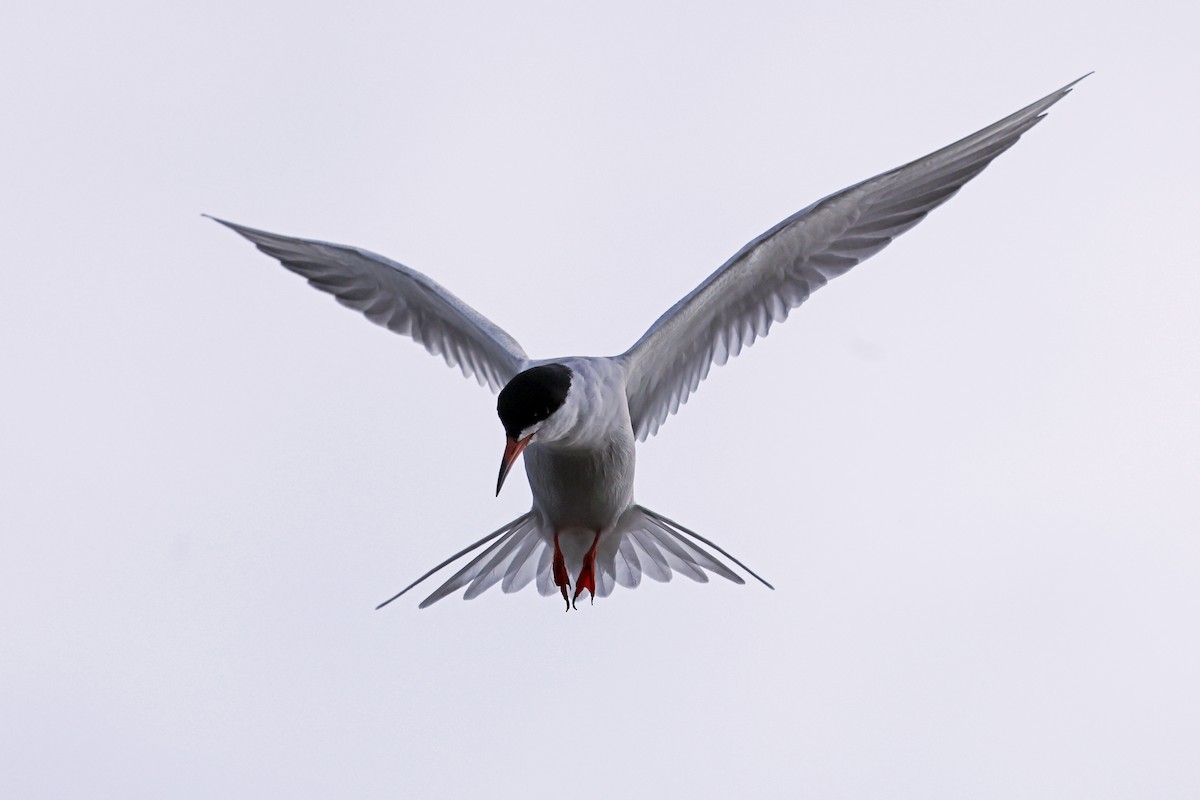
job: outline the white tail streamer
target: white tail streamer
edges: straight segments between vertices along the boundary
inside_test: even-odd
[[[637,504],[626,510],[611,528],[602,532],[596,555],[596,577],[597,597],[608,597],[616,587],[637,588],[643,576],[666,583],[675,573],[704,584],[711,573],[741,585],[746,581],[706,548],[710,548],[771,589],[771,585],[719,546],[683,526]],[[488,545],[419,604],[422,609],[462,589],[464,599],[473,599],[499,583],[504,593],[516,592],[534,582],[541,596],[559,593],[552,576],[554,532],[535,510],[516,519],[439,564],[385,603],[380,608],[409,591],[438,571],[479,548]],[[584,530],[564,530],[558,534],[569,574],[577,576],[582,565],[583,554],[591,544],[595,533]]]

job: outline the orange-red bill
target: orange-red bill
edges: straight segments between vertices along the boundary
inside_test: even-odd
[[[496,491],[497,497],[507,475],[511,469],[514,462],[527,446],[535,434],[531,434],[519,440],[509,437],[507,441],[505,450],[500,468]]]

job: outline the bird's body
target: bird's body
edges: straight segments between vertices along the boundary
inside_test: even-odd
[[[633,503],[636,442],[625,396],[625,375],[621,361],[607,358],[565,358],[554,362],[566,365],[573,373],[572,389],[565,404],[554,416],[554,421],[561,424],[561,435],[533,442],[524,450],[525,466],[535,510],[555,529],[580,528],[594,531],[610,528]]]
[[[1041,119],[1046,110],[1069,92],[1071,85],[946,148],[822,199],[753,240],[659,319],[631,349],[618,356],[531,360],[509,335],[426,276],[383,257],[356,248],[277,235],[223,222],[318,287],[387,328],[411,337],[499,393],[497,409],[508,439],[496,491],[522,452],[532,495],[531,510],[427,572],[400,595],[448,564],[486,544],[491,543],[422,603],[423,607],[462,588],[469,599],[498,583],[509,592],[534,582],[542,594],[560,593],[570,606],[585,591],[603,598],[617,585],[636,586],[643,575],[665,582],[676,572],[704,582],[709,572],[743,584],[741,577],[704,547],[709,547],[761,580],[713,542],[634,502],[635,443],[655,433],[699,385],[713,364],[719,365],[762,336],[827,281],[873,255],[940,205]]]

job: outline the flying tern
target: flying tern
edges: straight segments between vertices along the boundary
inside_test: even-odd
[[[542,596],[560,594],[570,611],[585,590],[591,600],[609,595],[616,585],[635,588],[643,576],[666,582],[675,573],[706,583],[709,572],[740,584],[745,580],[721,559],[721,555],[770,588],[770,584],[713,542],[634,501],[635,443],[650,437],[689,398],[714,365],[721,365],[785,319],[818,288],[878,252],[944,202],[1042,119],[1046,111],[1069,92],[1076,82],[947,147],[825,197],[754,238],[696,288],[662,315],[631,348],[619,356],[530,359],[513,337],[425,275],[385,257],[355,247],[279,235],[216,219],[337,300],[392,331],[410,337],[498,394],[497,411],[507,438],[495,490],[498,494],[513,464],[522,454],[532,494],[532,509],[439,564],[379,607],[386,605],[451,563],[488,544],[420,604],[423,608],[461,589],[471,599],[498,583],[508,593],[535,583]]]

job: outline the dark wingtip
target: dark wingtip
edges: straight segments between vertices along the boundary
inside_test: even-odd
[[[201,216],[211,220],[244,236],[245,236],[244,229],[234,223],[225,220],[206,213],[201,213]]]
[[[1093,74],[1094,74],[1094,70],[1088,72],[1076,79],[1067,84],[1061,91],[1065,92],[1069,92],[1074,86],[1082,81],[1086,78]]]
[[[257,235],[272,236],[268,232],[244,226],[222,219],[206,213],[202,213],[201,216],[209,219],[227,228],[254,242],[253,236]]]

